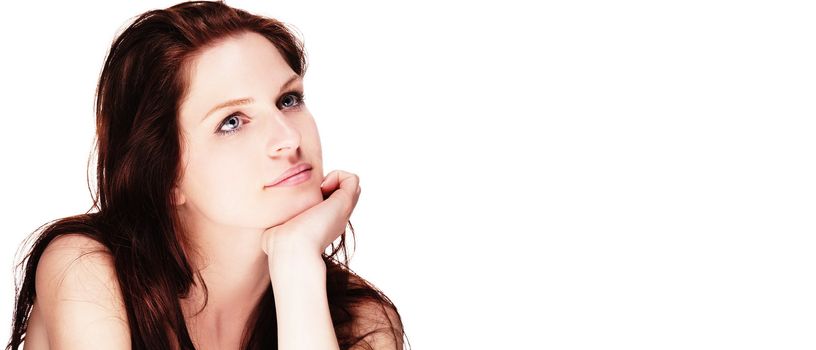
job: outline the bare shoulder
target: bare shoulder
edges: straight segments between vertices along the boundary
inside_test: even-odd
[[[112,256],[105,246],[91,238],[81,234],[69,234],[58,237],[48,244],[39,261],[36,272],[35,285],[38,306],[41,310],[51,347],[62,348],[105,349],[130,349],[129,329],[126,312]]]
[[[403,349],[403,326],[398,312],[393,306],[373,300],[367,300],[352,307],[354,316],[353,327],[355,336],[359,336],[373,348],[378,350],[385,349]],[[353,282],[362,282],[355,276],[351,278]],[[368,349],[368,347],[352,347],[352,349]]]

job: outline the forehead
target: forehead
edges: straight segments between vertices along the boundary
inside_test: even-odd
[[[261,96],[272,96],[282,84],[286,82],[294,73],[277,49],[268,39],[257,33],[243,33],[236,37],[229,37],[204,50],[189,62],[190,82],[186,96],[180,107],[180,118],[182,124],[194,123],[204,116],[211,107],[223,101],[238,97]]]

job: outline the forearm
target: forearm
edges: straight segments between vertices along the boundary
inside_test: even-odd
[[[269,265],[270,277],[273,288],[277,318],[278,348],[284,350],[319,349],[339,349],[329,310],[326,287],[326,271],[324,263],[320,257],[304,257],[291,259],[269,259]]]

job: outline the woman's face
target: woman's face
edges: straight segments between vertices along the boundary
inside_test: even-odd
[[[322,150],[315,121],[298,94],[303,91],[303,84],[299,77],[289,66],[271,42],[258,33],[248,33],[236,38],[230,38],[204,51],[191,62],[191,85],[180,107],[179,120],[182,160],[182,177],[174,192],[174,200],[183,217],[201,223],[248,228],[267,228],[281,223],[323,200],[319,186],[323,179]],[[291,186],[265,187],[287,170],[304,161],[312,166],[311,177],[305,182]],[[239,99],[246,103],[219,108],[225,102]]]

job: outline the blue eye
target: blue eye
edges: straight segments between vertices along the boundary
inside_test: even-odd
[[[230,115],[223,120],[216,131],[216,134],[223,136],[229,135],[239,131],[244,123],[240,117],[241,113],[237,112]],[[296,110],[302,106],[305,101],[304,98],[304,93],[301,91],[291,91],[283,96],[279,104],[283,109]]]
[[[281,101],[281,105],[285,108],[295,108],[301,106],[304,102],[304,95],[302,91],[293,91],[286,94]]]
[[[243,124],[242,120],[239,117],[240,114],[236,113],[231,115],[224,119],[224,121],[220,124],[219,129],[215,132],[220,135],[226,135],[231,134],[239,130],[239,125]]]

